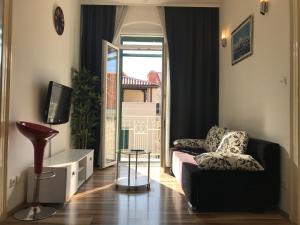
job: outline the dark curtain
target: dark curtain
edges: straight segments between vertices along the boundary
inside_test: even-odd
[[[83,5],[81,8],[81,68],[85,68],[92,73],[101,76],[102,54],[102,40],[105,40],[109,42],[112,42],[114,34],[115,18],[116,8],[115,6]],[[100,160],[99,160],[101,156],[99,151],[100,141],[100,120],[97,128],[93,131],[92,131],[95,136],[96,142],[95,146],[87,146],[94,149],[94,166],[100,166]],[[101,85],[100,82],[97,90],[100,94],[101,90]],[[101,109],[99,109],[99,116],[101,113]]]
[[[211,126],[218,124],[219,86],[219,13],[218,8],[188,8],[166,7],[165,11],[166,29],[169,48],[170,74],[171,100],[170,144],[176,139],[181,138],[205,138],[208,131]]]

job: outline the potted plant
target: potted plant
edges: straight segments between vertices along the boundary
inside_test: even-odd
[[[101,115],[100,108],[101,101],[100,88],[100,77],[93,74],[84,68],[79,71],[74,71],[72,77],[73,95],[72,99],[73,107],[71,117],[71,129],[72,141],[75,148],[85,149],[90,148],[95,149],[96,141],[97,130],[100,126],[100,119]]]

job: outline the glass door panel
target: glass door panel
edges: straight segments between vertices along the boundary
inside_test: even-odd
[[[119,110],[119,52],[118,48],[107,42],[103,40],[103,70],[101,82],[102,82],[102,141],[102,168],[112,165],[116,163],[116,151],[118,144],[118,120]]]

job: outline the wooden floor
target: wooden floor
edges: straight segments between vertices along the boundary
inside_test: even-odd
[[[173,177],[160,171],[160,167],[155,167],[151,169],[151,189],[149,192],[135,193],[128,194],[123,192],[116,192],[114,184],[115,169],[111,168],[95,171],[93,176],[82,186],[77,194],[73,197],[69,203],[62,208],[52,217],[41,221],[33,222],[19,222],[10,217],[1,224],[10,225],[28,224],[59,225],[65,224],[72,225],[91,225],[101,224],[110,225],[153,225],[168,224],[172,225],[185,224],[214,225],[291,225],[279,212],[257,213],[199,213],[191,212],[188,207],[181,188]]]

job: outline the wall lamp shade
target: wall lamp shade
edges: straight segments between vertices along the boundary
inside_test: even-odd
[[[269,4],[268,0],[260,0],[260,12],[263,16],[264,15],[268,12],[269,8]]]
[[[222,47],[226,47],[227,45],[227,39],[224,33],[223,35],[222,33],[221,42]]]

